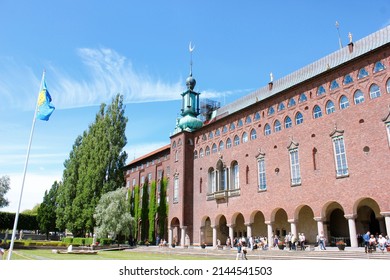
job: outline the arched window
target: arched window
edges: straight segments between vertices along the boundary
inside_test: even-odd
[[[212,153],[214,153],[212,154],[217,153],[217,145],[214,143],[213,142],[212,149]]]
[[[330,84],[330,90],[333,90],[339,88],[339,84],[338,84],[337,80],[333,80]]]
[[[214,193],[216,190],[216,186],[215,173],[214,168],[210,167],[208,171],[208,193]]]
[[[360,90],[356,90],[354,94],[354,102],[356,105],[364,102],[365,100],[363,92]]]
[[[228,127],[226,124],[223,128],[223,131],[221,132],[226,133],[228,131]]]
[[[259,112],[256,112],[255,116],[254,114],[254,119],[255,121],[260,120],[261,117]]]
[[[287,116],[284,121],[285,127],[286,129],[292,127],[292,121],[290,117],[288,116]]]
[[[301,112],[298,112],[295,117],[295,124],[298,125],[302,123],[303,123],[303,116]]]
[[[298,102],[301,103],[305,102],[306,100],[307,102],[307,97],[305,93],[301,93],[299,97],[299,98]]]
[[[230,125],[230,129],[229,127],[230,131],[231,131],[235,129],[235,124],[232,122]]]
[[[257,138],[257,134],[255,129],[252,129],[250,133],[250,136],[251,140],[255,140]]]
[[[350,74],[346,74],[348,75],[345,75],[343,82],[344,86],[345,85],[349,84],[353,82],[353,79]]]
[[[228,149],[232,147],[232,142],[230,138],[229,137],[226,141],[226,148]]]
[[[234,189],[238,189],[240,188],[239,183],[239,166],[237,162],[238,161],[234,161],[231,166],[232,173],[231,180],[232,181],[231,188]]]
[[[251,117],[249,116],[247,116],[245,120],[245,124],[250,124],[252,121]]]
[[[318,87],[317,92],[317,96],[320,96],[326,93],[325,87],[321,85],[321,86]]]
[[[207,138],[212,139],[213,137],[213,132],[211,130],[209,133],[209,137]]]
[[[240,118],[237,123],[237,127],[242,127],[243,126],[243,122]]]
[[[344,95],[342,97],[341,95],[340,102],[340,109],[345,109],[349,107],[349,102],[348,98]]]
[[[326,114],[330,114],[334,112],[335,112],[335,107],[333,101],[329,100],[326,104]]]
[[[358,79],[364,78],[364,77],[368,76],[368,73],[365,68],[361,68],[358,73]]]
[[[210,155],[210,148],[208,145],[205,150],[205,154],[206,156]]]
[[[224,148],[224,143],[225,142],[221,141],[219,143],[219,151],[222,151]]]
[[[242,136],[242,143],[244,143],[248,142],[248,135],[245,131]]]
[[[279,120],[276,120],[274,124],[274,131],[276,132],[281,131],[281,124]]]
[[[322,112],[321,108],[317,105],[315,105],[313,111],[313,116],[314,118],[318,118],[322,117]]]
[[[203,158],[204,154],[203,148],[201,148],[199,152],[199,158]]]
[[[268,116],[272,115],[276,112],[275,111],[273,107],[272,105],[270,108],[269,106],[268,112]]]
[[[217,129],[215,133],[215,136],[220,136],[220,129]]]
[[[290,98],[292,99],[289,99],[288,103],[288,107],[292,107],[292,106],[296,105],[296,102],[294,98]]]
[[[285,108],[285,106],[283,102],[279,103],[278,107],[278,111],[283,111]]]
[[[266,124],[264,128],[264,135],[270,135],[271,133],[271,128],[269,124]]]
[[[176,148],[176,141],[174,141],[172,145],[172,148]]]
[[[194,159],[197,159],[198,157],[198,153],[196,149],[194,152]]]
[[[217,171],[218,177],[217,184],[218,182],[217,189],[218,191],[222,191],[227,190],[227,186],[228,178],[227,169],[224,165],[220,159],[217,164]]]
[[[388,79],[386,85],[387,93],[390,93],[390,79]]]
[[[370,98],[373,99],[380,97],[381,95],[380,89],[378,85],[374,84],[373,83],[370,87]]]
[[[238,146],[240,143],[240,138],[236,135],[234,138],[234,146]]]
[[[381,61],[379,61],[375,63],[374,67],[373,72],[376,73],[385,69],[385,67]]]

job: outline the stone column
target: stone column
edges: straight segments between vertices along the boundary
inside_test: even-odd
[[[344,215],[345,218],[348,219],[349,231],[351,246],[353,248],[357,248],[358,246],[357,235],[355,219],[356,219],[356,215],[352,214],[348,215]]]
[[[390,212],[380,212],[381,215],[384,216],[385,220],[385,232],[382,233],[385,234],[390,235]]]
[[[215,248],[217,244],[217,227],[214,225],[210,226],[212,227],[213,233],[213,239],[212,237],[213,241],[213,247]]]
[[[234,228],[235,224],[227,224],[227,225],[229,228],[229,236],[231,241],[231,245],[233,248],[234,236]]]
[[[248,238],[252,236],[252,224],[250,223],[246,223],[245,225],[247,228],[247,238],[250,239]]]
[[[272,247],[273,243],[273,235],[274,237],[272,223],[271,221],[265,221],[265,223],[267,226],[267,230],[268,248],[270,249]]]
[[[296,220],[294,219],[289,219],[288,221],[290,224],[291,230],[290,230],[293,235],[294,233],[294,235],[298,241],[298,238],[296,224]]]
[[[171,245],[172,245],[173,239],[173,230],[170,226],[168,229],[168,244]]]
[[[180,246],[184,247],[185,246],[185,242],[186,232],[187,226],[182,226],[181,229],[181,235],[180,242]]]

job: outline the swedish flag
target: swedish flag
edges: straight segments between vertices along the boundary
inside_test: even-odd
[[[48,121],[55,108],[51,103],[52,100],[46,85],[45,77],[43,76],[42,84],[40,92],[39,92],[37,108],[37,117],[38,119]]]

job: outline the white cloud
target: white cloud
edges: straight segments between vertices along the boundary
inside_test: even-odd
[[[60,181],[62,177],[62,174],[29,174],[27,171],[25,179],[20,207],[20,212],[27,209],[31,209],[37,204],[42,202],[45,191],[50,189],[55,180]],[[9,206],[0,209],[0,211],[5,212],[16,212],[18,208],[21,191],[22,188],[23,174],[12,173],[7,175],[10,177],[10,189],[5,196],[9,202]]]

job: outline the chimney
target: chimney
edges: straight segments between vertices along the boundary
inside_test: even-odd
[[[352,36],[351,32],[349,32],[348,37],[349,37],[349,41],[348,48],[350,53],[354,52],[353,51],[353,49],[354,45],[352,40]]]

